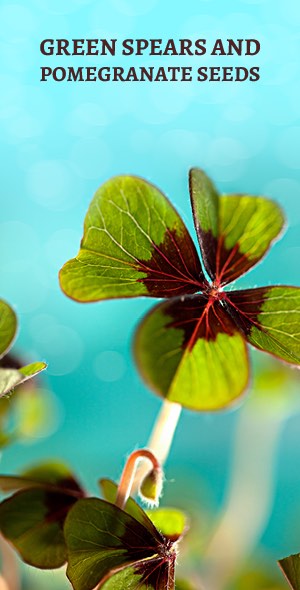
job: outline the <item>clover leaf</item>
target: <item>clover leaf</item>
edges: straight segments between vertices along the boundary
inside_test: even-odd
[[[117,485],[109,480],[101,480],[101,485],[106,499],[90,498],[78,501],[70,511],[65,523],[65,537],[68,550],[68,563],[67,574],[75,590],[91,590],[95,588],[106,590],[175,590],[175,567],[177,552],[177,544],[184,533],[186,525],[184,515],[177,510],[169,509],[155,510],[155,525],[151,519],[151,512],[146,513],[130,496],[123,510],[113,504],[117,495]]]
[[[60,284],[66,295],[80,302],[97,301],[109,298],[147,296],[165,298],[165,302],[158,304],[142,321],[136,333],[134,347],[136,362],[145,381],[160,396],[194,410],[213,410],[226,407],[238,399],[247,387],[249,379],[249,366],[247,342],[294,365],[300,365],[300,288],[285,286],[270,286],[238,291],[224,290],[225,287],[260,261],[283,228],[285,218],[277,204],[261,196],[237,195],[219,195],[211,180],[199,168],[190,171],[190,192],[194,221],[200,246],[202,261],[182,220],[166,197],[154,186],[139,178],[128,176],[115,177],[99,188],[92,201],[85,219],[83,240],[77,257],[66,263],[60,273]]]
[[[0,530],[4,537],[10,541],[25,563],[41,569],[52,569],[60,567],[65,563],[67,558],[66,547],[63,532],[64,521],[68,512],[75,502],[84,496],[84,492],[81,487],[68,468],[61,464],[53,463],[46,463],[25,472],[19,476],[0,476],[0,489],[5,493],[15,491],[15,493],[0,504]]]
[[[300,590],[300,554],[297,554],[284,558],[278,562],[280,567],[290,586],[294,590]]]
[[[5,356],[14,341],[17,329],[17,319],[15,314],[11,307],[4,301],[0,299],[0,384],[0,398],[7,394],[18,385],[33,377],[45,369],[48,366],[43,362],[37,362],[18,368],[7,366],[5,364]]]

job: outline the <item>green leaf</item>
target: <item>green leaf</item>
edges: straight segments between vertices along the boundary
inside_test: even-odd
[[[177,509],[173,508],[160,508],[153,510],[148,510],[147,513],[149,517],[152,521],[157,529],[166,537],[170,539],[174,542],[181,538],[186,531],[187,527],[187,519],[185,514],[181,511]]]
[[[65,537],[68,549],[68,565],[67,574],[75,590],[91,590],[97,586],[106,590],[129,588],[133,590],[143,589],[154,590],[174,590],[174,568],[176,556],[176,552],[170,541],[164,539],[156,529],[153,535],[153,524],[150,529],[143,525],[129,514],[107,501],[94,498],[89,498],[76,503],[69,513],[65,523]]]
[[[137,503],[133,498],[129,497],[125,506],[124,511],[130,515],[134,518],[144,526],[150,530],[155,537],[156,529],[153,525],[152,521],[144,510]],[[107,479],[101,479],[99,483],[105,500],[113,504],[116,502],[118,486],[112,481]]]
[[[294,590],[300,590],[300,554],[295,554],[281,560],[278,563],[291,587]]]
[[[196,292],[206,283],[194,244],[183,222],[169,201],[157,188],[140,178],[128,176],[120,176],[112,179],[99,188],[92,201],[85,219],[84,234],[77,257],[66,263],[60,273],[60,284],[66,295],[78,301],[85,302],[112,298],[145,296],[164,297]]]
[[[135,358],[140,371],[147,384],[157,393],[170,401],[179,403],[186,408],[201,411],[221,409],[233,403],[243,392],[247,386],[249,369],[246,344],[243,336],[219,302],[210,303],[206,297],[196,295],[172,300],[156,306],[141,323],[136,334],[134,348]]]
[[[127,501],[124,511],[129,514],[138,521],[155,535],[156,533],[156,528],[165,537],[172,539],[172,541],[177,540],[183,535],[187,528],[187,519],[185,514],[180,510],[173,508],[162,508],[144,511],[137,503],[131,496]],[[117,495],[118,486],[110,480],[102,479],[100,481],[100,485],[104,498],[111,503],[115,503]]]
[[[146,560],[144,561],[138,562],[131,566],[117,570],[113,574],[109,579],[100,584],[97,588],[97,590],[126,590],[174,590],[174,563],[170,568],[164,563],[157,564],[153,559],[153,569],[152,573],[147,572],[149,565]]]
[[[16,332],[17,328],[17,319],[15,314],[12,308],[4,301],[0,299],[0,359],[10,347],[15,337]]]
[[[57,402],[51,391],[44,388],[34,386],[29,388],[27,385],[26,391],[19,387],[18,394],[13,396],[13,403],[11,403],[11,417],[13,424],[15,434],[19,439],[34,438],[44,438],[52,434],[57,424]],[[31,381],[31,384],[36,384],[36,381]]]
[[[300,287],[273,286],[232,292],[227,294],[227,299],[230,303],[229,311],[251,344],[259,349],[270,353],[285,361],[296,365],[300,365]]]
[[[47,365],[43,362],[35,362],[19,369],[7,369],[0,367],[0,398],[5,395],[12,391],[16,386],[21,384],[28,380],[47,368]]]
[[[84,493],[79,485],[69,470],[60,464],[48,463],[28,471],[24,476],[0,476],[0,486],[3,491],[19,490],[0,504],[0,530],[6,539],[10,541],[24,562],[35,567],[45,569],[52,569],[60,567],[65,563],[67,557],[63,529],[65,517],[70,509],[78,499],[83,497]]]
[[[180,580],[176,580],[176,583],[175,590],[197,590],[196,588],[190,581],[186,580],[178,579]]]
[[[227,284],[246,272],[264,256],[272,243],[278,236],[284,226],[284,216],[278,205],[265,197],[244,195],[221,195],[217,202],[217,193],[215,188],[204,172],[198,169],[193,169],[190,174],[190,188],[195,224],[199,239],[202,255],[206,269],[211,278],[218,285]]]
[[[194,221],[195,226],[199,240],[203,262],[210,277],[214,279],[214,275],[216,252],[216,242],[218,238],[219,228],[219,195],[214,185],[208,176],[201,170],[197,168],[192,168],[189,174],[189,181],[190,195]]]

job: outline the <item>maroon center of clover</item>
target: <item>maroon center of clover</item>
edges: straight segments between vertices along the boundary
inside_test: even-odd
[[[205,293],[209,300],[209,303],[212,304],[216,301],[220,301],[226,297],[226,293],[221,290],[220,284],[216,281],[209,285],[206,290]]]

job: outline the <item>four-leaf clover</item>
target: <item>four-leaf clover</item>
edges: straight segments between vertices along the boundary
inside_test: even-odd
[[[193,242],[182,220],[169,201],[157,188],[140,178],[129,176],[119,176],[108,181],[96,192],[85,219],[84,234],[78,256],[66,263],[60,273],[61,287],[68,296],[80,302],[89,302],[113,298],[147,296],[167,299],[153,308],[141,323],[136,334],[134,346],[135,356],[140,372],[149,386],[164,398],[195,410],[213,410],[228,406],[245,391],[249,378],[249,366],[247,342],[294,365],[300,365],[300,289],[295,287],[274,286],[243,290],[224,290],[224,288],[260,261],[283,228],[284,218],[278,205],[265,197],[242,195],[219,195],[211,180],[199,168],[190,171],[190,193],[194,220],[201,251],[201,261]]]

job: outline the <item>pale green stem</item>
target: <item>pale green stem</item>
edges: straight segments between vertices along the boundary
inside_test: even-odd
[[[152,431],[147,447],[155,456],[162,467],[168,458],[168,457],[182,409],[181,405],[165,400],[160,411]],[[136,493],[139,488],[140,483],[149,472],[149,466],[148,462],[144,461],[139,466],[133,483],[132,492]]]
[[[242,411],[237,430],[231,477],[224,506],[219,523],[208,547],[204,562],[205,575],[203,579],[206,590],[224,590],[228,587],[228,583],[237,575],[240,569],[259,541],[269,520],[274,500],[274,482],[276,450],[277,445],[284,421],[258,407],[246,407]]]

